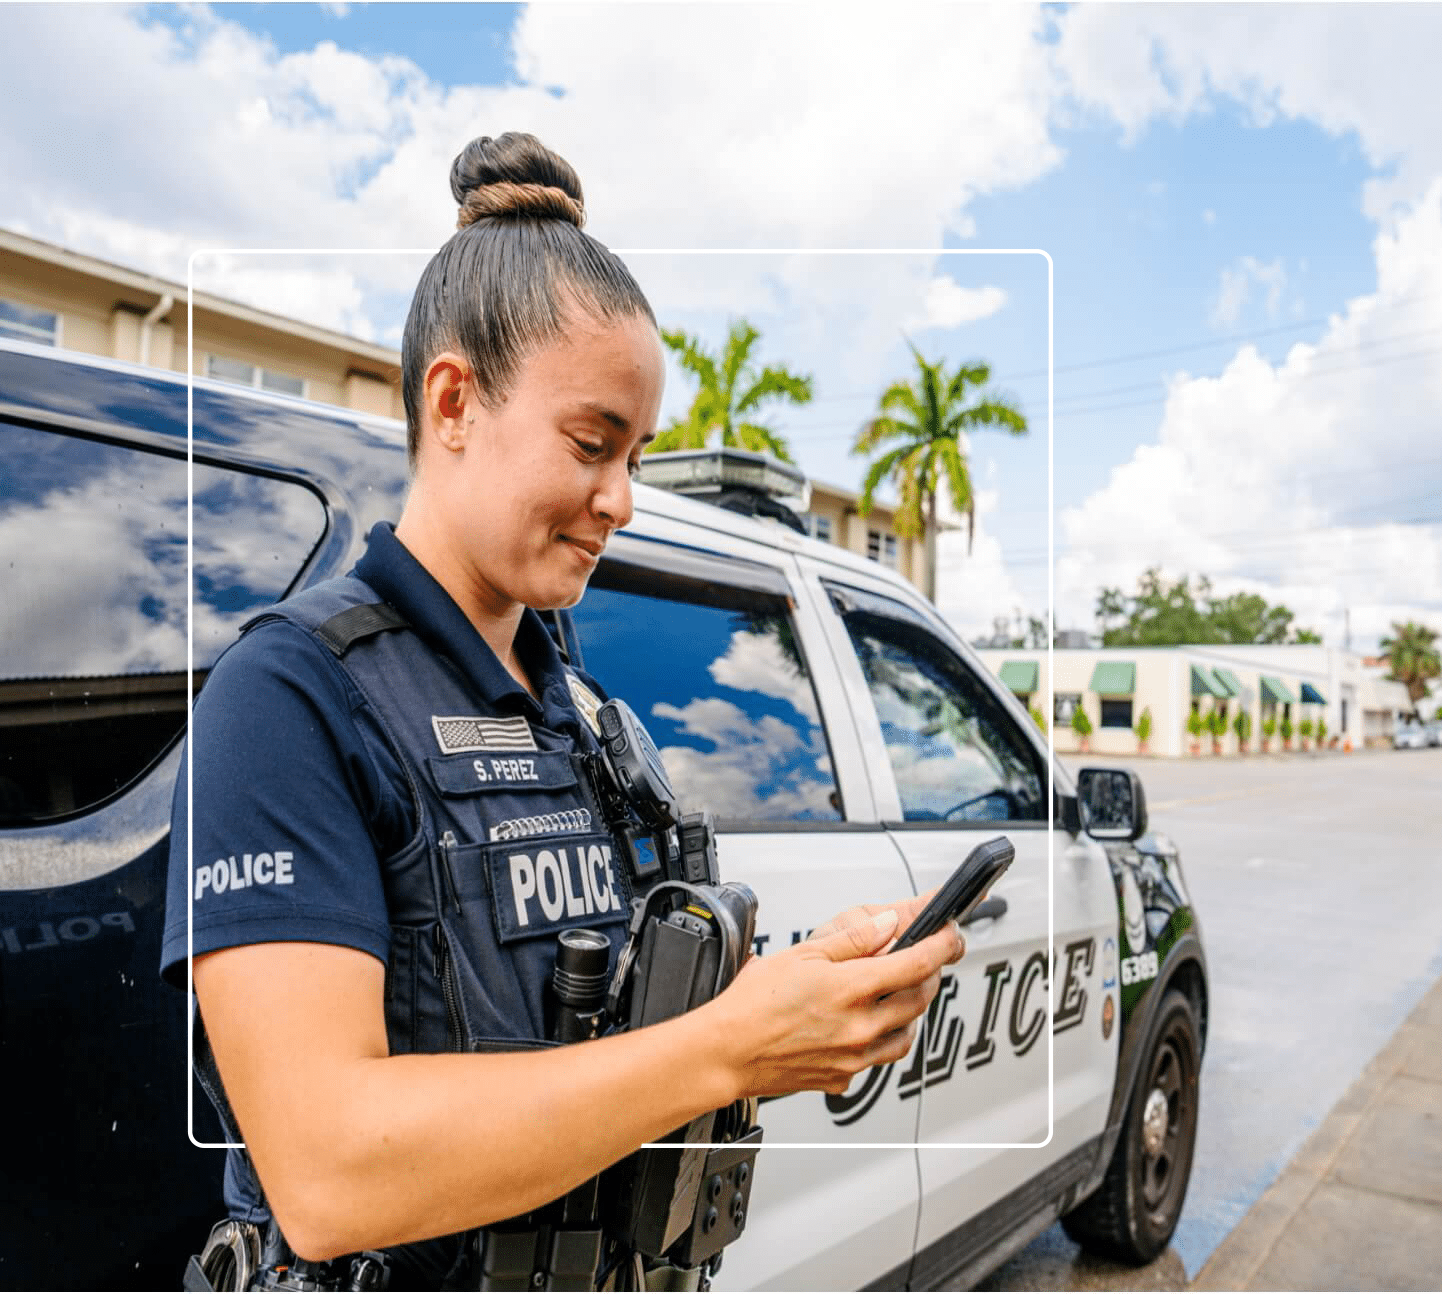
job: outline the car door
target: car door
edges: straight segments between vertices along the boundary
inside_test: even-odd
[[[796,943],[817,924],[851,905],[911,894],[905,864],[879,824],[846,696],[810,602],[796,598],[790,555],[719,532],[690,530],[641,515],[626,534],[613,539],[581,603],[570,612],[584,667],[613,695],[626,700],[650,729],[683,807],[716,813],[722,879],[746,881],[759,897],[756,949],[763,956]],[[717,1288],[852,1288],[910,1259],[918,1200],[914,1155],[918,1110],[915,1102],[884,1101],[861,1120],[823,1094],[809,1091],[762,1104],[764,1135],[745,1235],[727,1250]],[[902,1149],[860,1149],[879,1141]],[[653,542],[662,532],[678,542]]]
[[[919,1170],[922,1192],[915,1279],[924,1284],[945,1273],[953,1231],[1029,1182],[1081,1172],[1087,1157],[1074,1153],[1104,1128],[1115,1068],[1117,1031],[1103,1022],[1102,988],[1117,909],[1105,852],[1093,840],[1048,826],[1048,754],[1032,721],[939,619],[893,584],[818,566],[809,573],[810,593],[825,611],[840,670],[852,689],[881,815],[921,892],[942,883],[978,842],[1001,834],[1013,842],[1016,862],[992,889],[988,915],[967,926],[968,955],[946,978],[929,1015],[923,1045],[878,1084],[919,1105]],[[1055,1002],[1047,1029],[1048,992]]]
[[[187,465],[183,456],[93,434],[73,435],[18,414],[0,421],[0,567],[5,573],[7,631],[0,680],[0,1064],[6,1101],[5,1170],[0,1176],[1,1279],[11,1288],[167,1288],[220,1213],[221,1156],[188,1143],[185,998],[162,985],[158,976],[171,804],[187,715]],[[194,644],[196,683],[250,608],[282,596],[325,530],[325,508],[312,493],[293,483],[195,463]],[[198,1136],[219,1139],[203,1097],[195,1109]]]

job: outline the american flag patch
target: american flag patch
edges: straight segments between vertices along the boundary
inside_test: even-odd
[[[456,716],[432,716],[432,726],[442,753],[447,755],[475,751],[495,751],[538,750],[528,721],[523,717],[505,719]]]

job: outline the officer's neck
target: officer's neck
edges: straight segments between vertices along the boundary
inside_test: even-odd
[[[491,588],[477,573],[468,570],[458,558],[456,549],[433,528],[407,510],[395,526],[395,536],[449,595],[492,651],[503,668],[534,698],[539,699],[539,693],[515,656],[515,642],[525,606]]]

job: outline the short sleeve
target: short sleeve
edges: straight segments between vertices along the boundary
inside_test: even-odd
[[[253,629],[221,657],[205,683],[195,707],[189,736],[193,791],[188,801],[184,761],[174,797],[161,969],[169,983],[183,985],[189,937],[196,955],[231,946],[273,941],[322,942],[354,947],[386,961],[390,935],[375,828],[388,788],[353,717],[361,697],[331,657],[303,630],[287,622],[271,622]]]

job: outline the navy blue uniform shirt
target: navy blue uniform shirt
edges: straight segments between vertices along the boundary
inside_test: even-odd
[[[182,770],[174,802],[162,971],[171,984],[184,985],[187,948],[187,895],[192,908],[195,955],[241,944],[290,940],[339,944],[387,959],[390,931],[381,878],[381,862],[416,834],[414,802],[402,767],[362,714],[368,704],[331,653],[295,624],[274,620],[249,631],[220,658],[201,691],[192,720],[194,872],[188,867],[186,781]],[[577,750],[594,749],[555,646],[538,614],[525,610],[516,636],[515,655],[540,696],[539,703],[510,675],[452,598],[404,547],[388,524],[378,524],[354,572],[405,617],[414,630],[458,666],[485,712],[499,718],[519,717],[560,737]],[[581,673],[581,681],[603,699],[596,683]]]

